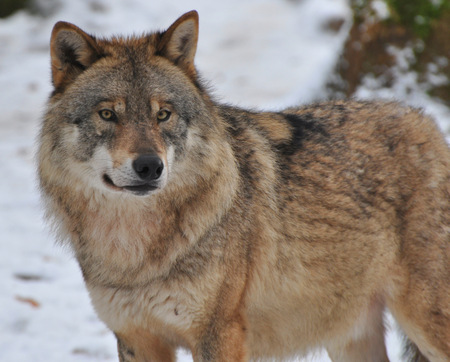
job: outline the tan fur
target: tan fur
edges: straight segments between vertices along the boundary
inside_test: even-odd
[[[179,18],[167,31],[136,38],[95,39],[73,25],[58,22],[51,39],[54,92],[50,100],[40,136],[39,175],[47,211],[61,239],[70,243],[79,263],[96,312],[117,336],[120,361],[173,361],[176,347],[188,348],[196,361],[239,361],[288,358],[324,346],[334,361],[387,361],[384,339],[383,312],[387,306],[421,354],[432,361],[450,361],[450,150],[432,120],[416,110],[395,103],[344,101],[323,103],[277,112],[251,112],[215,103],[199,82],[193,63],[198,35],[198,15],[194,11]],[[156,190],[134,191],[133,187],[149,186],[137,177],[134,162],[142,155],[158,156],[164,166],[160,176],[150,181]],[[101,109],[114,111],[114,122],[101,118]],[[158,120],[161,109],[171,116],[163,121]]]

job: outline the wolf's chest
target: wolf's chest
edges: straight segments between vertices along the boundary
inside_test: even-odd
[[[88,286],[92,302],[95,309],[101,320],[103,320],[112,331],[117,332],[122,332],[137,329],[145,329],[152,333],[157,334],[164,332],[157,326],[169,327],[168,331],[172,330],[183,333],[193,328],[196,306],[192,303],[192,299],[181,287],[177,290],[164,287],[159,282],[153,285],[131,289],[119,289]]]

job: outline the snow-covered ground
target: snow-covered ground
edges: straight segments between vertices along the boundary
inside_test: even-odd
[[[78,0],[41,0],[48,10],[46,17],[21,12],[0,21],[0,298],[0,361],[117,361],[115,342],[111,333],[97,318],[91,306],[78,269],[68,250],[56,245],[43,221],[36,184],[34,158],[36,137],[43,108],[51,88],[48,43],[53,24],[60,19],[72,22],[89,32],[99,35],[128,34],[167,28],[180,14],[196,8],[200,15],[200,37],[197,58],[197,67],[214,88],[217,97],[242,106],[271,109],[310,101],[319,97],[325,81],[336,60],[350,25],[350,11],[345,0],[231,0],[216,2],[209,0]],[[414,75],[399,69],[397,83],[390,89],[377,89],[375,80],[368,78],[357,94],[362,97],[398,97],[411,104],[421,106],[434,115],[445,132],[450,129],[450,113],[448,108],[428,98],[414,82]],[[387,337],[389,353],[393,361],[399,361],[400,345],[397,335],[391,331]],[[348,20],[337,34],[326,29],[327,20],[341,18]],[[305,360],[328,361],[326,354],[319,352]],[[185,354],[180,354],[180,361],[192,360]]]

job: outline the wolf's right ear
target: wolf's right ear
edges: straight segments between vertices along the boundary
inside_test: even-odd
[[[197,47],[199,24],[199,20],[198,13],[194,10],[183,15],[170,26],[168,30],[163,33],[160,43],[158,46],[158,53],[164,56],[183,69],[190,76],[194,77],[196,73],[194,63],[194,59]]]
[[[51,56],[52,79],[55,90],[62,90],[76,78],[82,72],[100,58],[101,54],[99,47],[95,39],[74,25],[66,22],[59,22],[55,24],[52,32],[50,46]]]

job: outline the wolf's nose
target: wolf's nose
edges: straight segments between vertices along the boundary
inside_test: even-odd
[[[135,160],[133,161],[132,166],[137,175],[143,180],[150,181],[159,179],[164,169],[164,165],[161,159],[157,156],[153,154],[145,154],[140,156]]]

